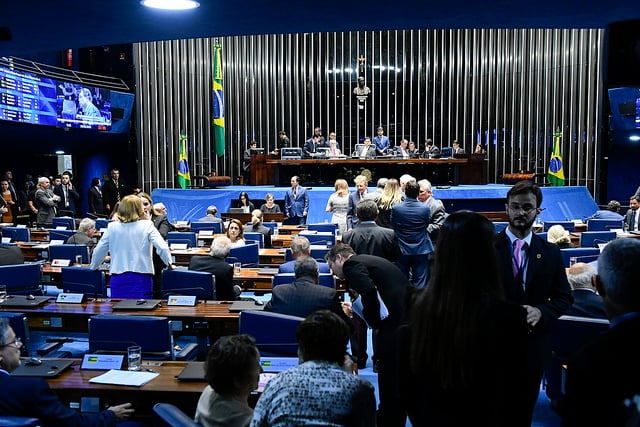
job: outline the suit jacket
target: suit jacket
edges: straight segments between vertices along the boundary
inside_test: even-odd
[[[371,255],[354,255],[344,262],[343,269],[344,276],[349,288],[355,290],[362,297],[364,319],[371,328],[379,330],[374,346],[375,355],[382,355],[395,354],[397,350],[397,334],[399,327],[405,323],[407,318],[407,308],[406,299],[410,284],[405,276],[396,265],[383,258]],[[389,316],[382,320],[380,318],[380,306],[376,291],[378,291],[382,300],[389,311]]]
[[[77,212],[77,208],[79,200],[79,195],[74,185],[68,193],[68,199],[69,207],[66,206],[66,199],[64,189],[62,184],[53,188],[53,192],[61,198],[57,206],[59,214],[62,211],[72,211],[74,217]]]
[[[70,236],[65,243],[68,244],[82,244],[87,246],[89,250],[89,256],[91,257],[93,250],[97,243],[83,232],[77,232],[73,234],[75,235]]]
[[[299,185],[297,187],[297,197],[294,197],[292,188],[288,189],[285,195],[285,215],[289,217],[303,217],[308,212],[309,208],[309,196],[306,189]]]
[[[585,220],[592,219],[622,220],[626,218],[620,214],[619,213],[604,209],[605,210],[599,210],[589,217]]]
[[[208,255],[199,255],[191,258],[189,265],[189,270],[202,271],[212,273],[216,278],[216,300],[229,301],[236,299],[233,287],[233,267],[226,263],[225,260]]]
[[[8,245],[0,245],[0,265],[5,265],[24,264],[24,257],[22,252],[18,246]]]
[[[54,194],[51,190],[38,189],[35,193],[34,198],[34,204],[38,211],[36,219],[38,225],[48,225],[52,224],[56,213],[57,201],[53,198]]]
[[[408,198],[402,202],[394,205],[391,211],[391,223],[395,231],[401,250],[404,255],[409,255],[428,254],[433,252],[433,245],[427,231],[428,226],[431,221],[431,216],[429,207],[417,200],[418,199]]]
[[[120,197],[120,200],[126,196],[132,193],[131,188],[127,185],[123,179],[118,179],[117,187],[113,180],[106,181],[103,185],[102,190],[103,194],[103,198],[105,205],[109,205],[109,211],[113,210],[114,207],[118,200],[118,193]]]
[[[38,417],[42,422],[44,427],[52,427],[56,426],[75,427],[97,426],[104,427],[116,426],[116,417],[114,412],[107,410],[94,414],[78,412],[63,405],[44,379],[36,378],[14,377],[0,372],[0,415],[6,415],[28,417]]]
[[[426,152],[423,153],[423,157],[432,157],[439,156],[440,154],[440,150],[438,146],[432,145],[431,147],[424,151]]]
[[[439,231],[443,224],[447,216],[444,206],[441,200],[436,199],[432,196],[428,198],[425,204],[429,207],[430,211],[430,222],[427,228],[428,233],[432,242],[433,243],[437,242]]]
[[[304,155],[310,157],[312,153],[316,153],[316,144],[312,137],[311,139],[306,140],[304,145],[303,147],[303,151]],[[319,147],[320,146],[322,144],[318,143]]]
[[[373,137],[372,144],[377,152],[381,154],[385,154],[387,150],[389,150],[390,146],[390,142],[388,137],[386,135],[382,135],[382,136],[377,135]]]
[[[222,233],[225,233],[225,229],[224,222],[221,218],[211,215],[205,215],[207,216],[198,219],[197,221],[200,222],[214,222],[221,223],[221,227]]]
[[[246,232],[259,232],[263,234],[264,238],[264,247],[266,248],[270,248],[272,247],[271,240],[271,229],[261,224],[254,228],[255,227],[251,224],[247,226],[246,226],[244,230]]]
[[[626,224],[628,230],[634,230],[631,226],[633,212],[636,212],[636,216],[640,216],[640,209],[634,211],[630,208],[626,213],[624,219],[624,224]],[[639,227],[637,228],[640,228],[640,224],[639,222]],[[635,220],[638,221],[638,219]]]
[[[365,222],[359,224],[356,228],[346,231],[342,236],[342,242],[351,246],[357,254],[367,254],[381,257],[393,262],[397,261],[401,254],[398,242],[394,230],[378,226],[373,222]]]
[[[528,262],[526,271],[525,288],[513,276],[511,243],[504,229],[496,235],[495,245],[497,252],[501,277],[507,300],[520,305],[528,305],[538,308],[542,314],[542,318],[529,334],[528,353],[529,364],[532,369],[542,369],[551,360],[551,330],[553,321],[565,313],[573,302],[570,285],[567,280],[562,256],[558,247],[533,234],[528,252]]]
[[[278,273],[294,273],[294,268],[296,260],[295,259],[287,262],[285,262],[279,265]],[[327,262],[318,261],[318,265],[319,273],[331,273],[331,270]]]
[[[88,198],[89,212],[91,213],[103,215],[105,213],[103,197],[101,191],[98,191],[95,187],[91,187],[88,191]]]
[[[600,426],[627,425],[621,422],[615,424],[612,417],[619,409],[624,400],[640,393],[640,350],[636,344],[640,331],[640,317],[635,317],[621,322],[612,327],[605,333],[589,344],[568,363],[563,418],[563,427],[586,426]]]
[[[360,151],[354,151],[354,153],[352,157],[361,158],[372,159],[376,157],[376,149],[374,145],[373,144],[368,147],[369,148],[362,147]]]
[[[359,220],[356,215],[356,209],[357,205],[361,199],[358,190],[349,194],[348,200],[347,221],[347,228],[350,229],[356,227],[359,222]],[[368,198],[367,197],[368,192],[362,195],[362,199]]]
[[[341,307],[341,302],[337,293],[335,290],[318,284],[308,277],[296,278],[293,283],[279,285],[273,288],[271,300],[265,305],[264,310],[282,314],[296,316],[304,318],[315,311],[322,309],[329,309],[341,317],[346,320],[346,317]]]
[[[602,297],[593,291],[588,289],[577,288],[572,291],[572,295],[574,299],[573,305],[565,312],[566,315],[584,317],[606,319],[607,315],[602,298]]]

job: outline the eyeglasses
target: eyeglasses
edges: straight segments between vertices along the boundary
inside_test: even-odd
[[[522,206],[516,205],[509,205],[508,207],[510,211],[515,212],[521,212],[526,215],[531,214],[529,213],[536,211],[539,209],[531,205],[526,205]]]
[[[23,344],[21,338],[17,337],[13,340],[14,341],[1,345],[0,348],[1,348],[14,345],[14,347],[18,348],[22,347]]]

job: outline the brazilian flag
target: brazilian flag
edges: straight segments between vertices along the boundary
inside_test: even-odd
[[[560,150],[560,142],[562,135],[561,131],[557,131],[553,134],[554,140],[553,152],[551,156],[547,175],[547,179],[552,186],[564,186],[565,179],[564,175],[562,158]]]
[[[219,157],[224,155],[225,148],[224,119],[224,103],[223,82],[221,56],[221,45],[217,44],[214,47],[213,80],[213,116],[214,138],[216,153]]]
[[[178,167],[178,183],[181,188],[185,189],[191,185],[189,168],[187,156],[187,136],[184,134],[180,134],[179,160]]]

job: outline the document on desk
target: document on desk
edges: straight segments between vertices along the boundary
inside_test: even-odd
[[[134,371],[114,370],[110,370],[107,372],[89,380],[90,383],[107,384],[139,387],[147,383],[157,377],[160,374],[152,372]]]

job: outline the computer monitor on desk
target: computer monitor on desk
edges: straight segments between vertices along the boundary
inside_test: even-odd
[[[453,148],[451,147],[443,147],[441,150],[440,158],[449,158],[453,157]]]
[[[263,154],[265,153],[265,149],[262,147],[258,147],[260,148],[250,148],[249,151],[250,155],[258,155]]]
[[[221,214],[222,219],[237,219],[244,224],[251,222],[251,214],[242,212],[226,212]],[[282,222],[284,217],[283,213],[263,213],[263,223],[272,222]]]

